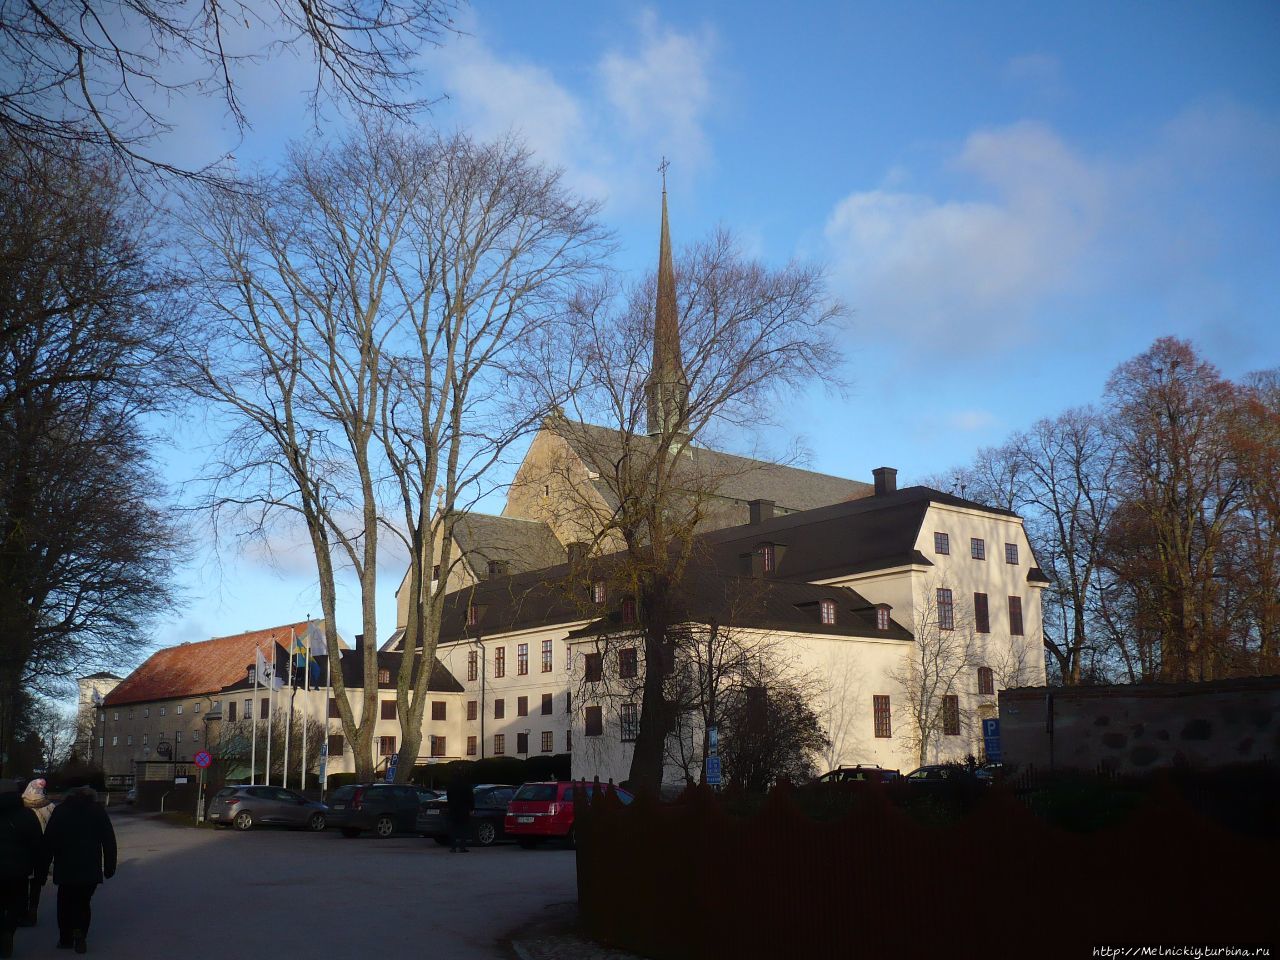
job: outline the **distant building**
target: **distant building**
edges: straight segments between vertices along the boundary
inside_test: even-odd
[[[100,757],[96,751],[94,734],[95,714],[97,707],[111,690],[121,682],[121,677],[109,672],[99,672],[77,679],[78,692],[76,718],[76,736],[75,755],[89,764]]]

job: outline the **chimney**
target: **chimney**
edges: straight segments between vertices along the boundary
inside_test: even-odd
[[[888,467],[881,467],[873,470],[874,482],[874,496],[882,496],[896,492],[896,481],[897,469]]]
[[[749,523],[755,525],[772,518],[774,514],[775,501],[764,499],[756,499],[748,502],[749,512]]]
[[[354,638],[354,648],[356,656],[358,657],[363,653],[364,637],[363,633],[357,633]]]
[[[567,557],[567,561],[571,568],[578,568],[585,562],[589,555],[590,551],[590,544],[585,542],[575,541],[566,545]]]

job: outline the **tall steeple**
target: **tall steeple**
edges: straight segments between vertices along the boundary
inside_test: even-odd
[[[655,313],[652,368],[646,386],[649,435],[669,434],[677,429],[684,416],[689,390],[682,363],[678,314],[668,218],[665,175],[668,162],[664,159],[659,168],[663,176],[661,230]]]

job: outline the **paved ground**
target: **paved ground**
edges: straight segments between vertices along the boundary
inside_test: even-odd
[[[183,960],[285,960],[296,957],[341,958],[364,956],[442,960],[490,960],[521,955],[611,956],[562,933],[571,920],[576,899],[574,853],[558,849],[524,850],[509,844],[461,855],[420,837],[346,840],[332,830],[320,835],[268,828],[245,833],[177,826],[133,813],[112,813],[121,851],[118,874],[95,893],[88,953],[106,958],[179,958]],[[74,954],[56,949],[55,888],[50,884],[44,891],[38,928],[18,930],[14,958],[65,958]],[[535,951],[512,948],[512,934],[528,942]],[[555,944],[554,954],[537,949]]]

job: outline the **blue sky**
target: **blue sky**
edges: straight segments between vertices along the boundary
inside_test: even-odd
[[[448,94],[426,121],[492,136],[516,128],[545,161],[562,166],[571,185],[604,201],[603,217],[620,240],[619,267],[649,270],[657,256],[658,159],[670,157],[670,206],[675,243],[697,239],[719,224],[732,229],[749,252],[775,264],[797,257],[827,265],[832,290],[851,310],[840,337],[849,392],[790,397],[761,439],[777,452],[801,436],[814,469],[867,480],[876,465],[896,466],[905,482],[952,467],[1040,417],[1098,399],[1110,370],[1164,334],[1188,337],[1230,376],[1280,363],[1280,6],[1273,3],[867,4],[773,4],[478,3],[458,15],[467,35],[423,56],[427,90]],[[182,577],[190,603],[157,631],[157,644],[231,633],[320,613],[305,551],[290,551],[286,537],[272,557],[224,548],[219,563],[203,548]],[[190,162],[231,147],[241,164],[272,164],[289,137],[305,135],[306,63],[279,61],[246,73],[243,93],[254,127],[240,143],[208,104],[183,104],[180,132],[166,147],[173,159]],[[388,564],[378,606],[383,637],[394,627],[392,594],[402,571]],[[168,474],[175,483],[191,476],[200,453],[186,447],[168,453]],[[338,620],[348,636],[358,628],[358,606],[348,594]],[[335,115],[322,122],[322,136],[342,126]]]

